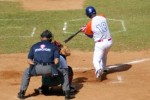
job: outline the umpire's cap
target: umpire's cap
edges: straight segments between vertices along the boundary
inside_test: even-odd
[[[47,38],[52,39],[53,37],[52,33],[48,30],[46,30],[42,32],[41,36],[42,38],[46,37]]]

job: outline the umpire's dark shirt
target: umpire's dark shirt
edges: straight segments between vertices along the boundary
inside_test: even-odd
[[[54,63],[54,59],[57,58],[59,58],[59,55],[58,48],[53,44],[48,41],[42,41],[40,42],[39,42],[33,45],[30,50],[28,55],[28,59],[30,59],[34,60],[34,62],[35,64],[40,63]]]

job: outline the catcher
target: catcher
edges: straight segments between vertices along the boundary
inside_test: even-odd
[[[68,82],[63,82],[69,80],[69,82],[70,91],[65,91],[69,93],[64,93],[69,95],[65,95],[66,100],[69,100],[66,98],[70,98],[70,92],[74,92],[76,91],[74,87],[72,86],[73,72],[72,68],[71,67],[67,65],[66,58],[68,56],[70,56],[71,52],[69,48],[67,46],[63,46],[61,43],[54,41],[53,43],[58,47],[60,54],[60,61],[58,65],[57,66],[57,67],[59,74],[55,76],[51,77],[52,76],[44,76],[43,74],[42,79],[42,86],[37,89],[35,89],[36,94],[37,93],[41,93],[45,94],[49,92],[51,88],[52,89],[55,86],[62,85],[62,88],[64,91],[65,87],[63,87],[63,84],[68,83]]]

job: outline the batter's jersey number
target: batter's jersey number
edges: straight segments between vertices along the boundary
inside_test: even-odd
[[[98,28],[101,33],[104,34],[106,31],[107,33],[108,28],[106,23],[105,22],[101,22],[103,23],[97,25],[96,28]]]

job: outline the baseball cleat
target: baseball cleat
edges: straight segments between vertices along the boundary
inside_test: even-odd
[[[100,70],[98,76],[98,80],[101,81],[102,81],[102,78],[103,72],[104,71]]]
[[[106,72],[103,70],[99,70],[97,73],[97,79],[98,81],[102,81],[105,77],[106,76]]]
[[[38,88],[39,89],[34,89],[35,94],[36,94],[39,95],[37,94],[42,94],[42,90]]]

